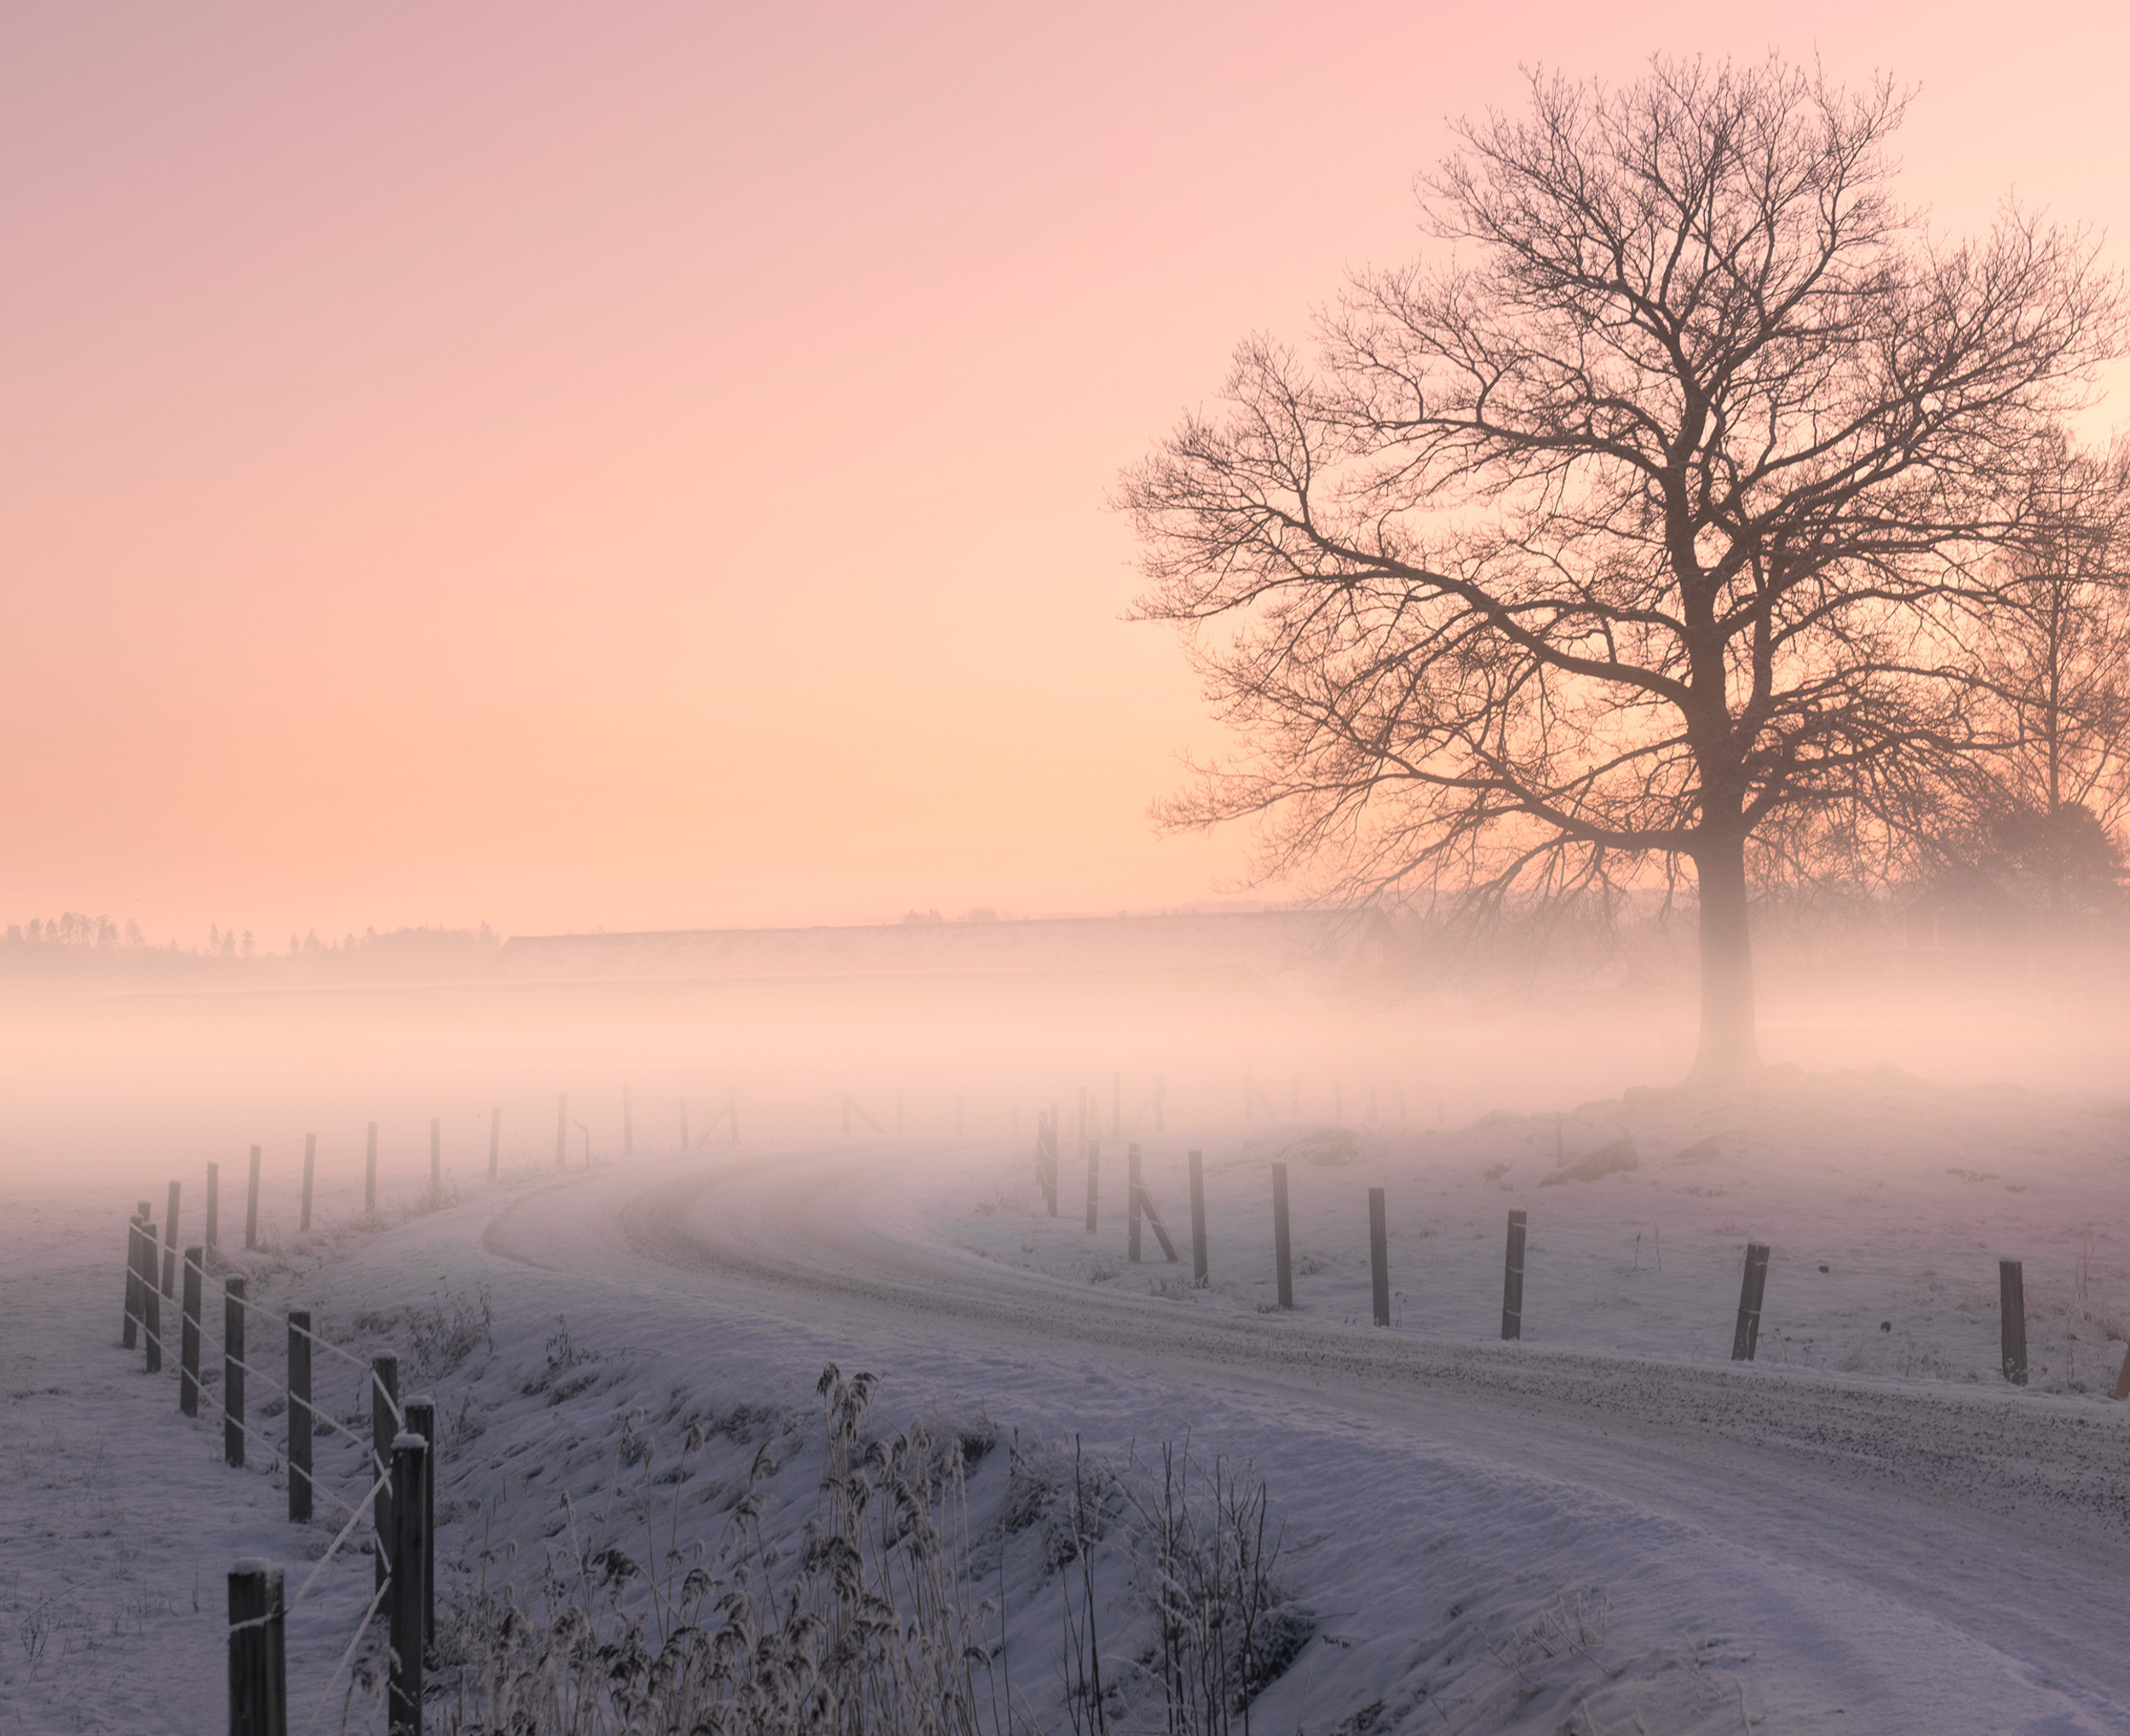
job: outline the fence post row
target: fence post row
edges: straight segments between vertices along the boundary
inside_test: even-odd
[[[392,1661],[389,1681],[388,1722],[392,1736],[422,1736],[423,1710],[424,1522],[422,1486],[427,1467],[428,1443],[422,1436],[407,1431],[397,1434],[390,1442],[392,1552],[389,1625]]]
[[[121,1348],[129,1351],[135,1348],[142,1304],[141,1291],[141,1226],[147,1218],[147,1204],[143,1201],[127,1223],[124,1293]]]
[[[392,1467],[393,1443],[400,1428],[398,1414],[398,1368],[396,1354],[384,1353],[373,1356],[371,1363],[371,1408],[373,1458],[371,1474],[373,1481]],[[376,1586],[381,1589],[392,1568],[391,1555],[394,1540],[390,1490],[380,1489],[371,1505],[376,1542]]]
[[[1741,1297],[1732,1354],[1732,1360],[1751,1360],[1754,1358],[1763,1302],[1770,1250],[1768,1245],[1750,1242],[1747,1250]]]
[[[1504,1341],[1520,1340],[1528,1214],[1523,1209],[1513,1209],[1509,1211],[1506,1248],[1505,1257],[1504,1296],[1500,1336]]]
[[[1127,1250],[1128,1262],[1140,1264],[1142,1258],[1143,1199],[1142,1156],[1140,1145],[1134,1143],[1129,1146],[1127,1154]]]
[[[306,1134],[299,1228],[300,1233],[308,1233],[312,1226],[316,1144],[316,1134]]]
[[[1094,1233],[1097,1227],[1098,1181],[1099,1176],[1100,1147],[1098,1143],[1090,1141],[1086,1147],[1087,1170],[1086,1177],[1085,1227],[1088,1233]]]
[[[1202,1151],[1192,1150],[1188,1154],[1193,1253],[1193,1287],[1206,1287],[1208,1284],[1208,1253],[1206,1244]]]
[[[159,1373],[162,1359],[160,1306],[161,1294],[156,1277],[157,1238],[153,1222],[142,1222],[139,1246],[141,1265],[141,1292],[143,1303],[143,1332],[146,1372]]]
[[[1283,1309],[1293,1308],[1287,1167],[1283,1161],[1271,1165],[1277,1305]]]
[[[1387,1220],[1384,1190],[1379,1187],[1368,1189],[1369,1240],[1373,1322],[1379,1328],[1390,1325],[1390,1304],[1387,1255]]]
[[[284,1576],[280,1568],[265,1561],[247,1558],[234,1563],[227,1577],[229,1729],[232,1736],[286,1736]]]
[[[210,1162],[206,1164],[205,1220],[203,1245],[210,1255],[219,1250],[219,1163]]]
[[[308,1310],[291,1310],[287,1316],[287,1400],[288,1511],[291,1522],[308,1523],[313,1513],[312,1463],[312,1420],[311,1315]]]
[[[424,1456],[418,1497],[422,1511],[422,1540],[421,1551],[423,1650],[425,1658],[435,1638],[435,1489],[438,1458],[435,1400],[431,1396],[411,1397],[404,1405],[407,1433],[420,1435],[429,1448]]]
[[[164,1224],[164,1244],[160,1287],[163,1296],[175,1298],[175,1269],[179,1225],[179,1213],[181,1189],[181,1182],[173,1181],[169,1183],[166,1216]]]
[[[198,1417],[199,1387],[200,1318],[202,1303],[203,1247],[196,1245],[185,1250],[183,1268],[181,1354],[180,1406],[181,1415]]]
[[[234,1276],[225,1279],[224,1375],[225,1460],[233,1468],[245,1464],[245,1280]]]
[[[2007,1259],[2000,1261],[2001,1327],[2000,1331],[2002,1371],[2006,1379],[2015,1385],[2026,1385],[2028,1372],[2022,1261]]]
[[[262,1147],[255,1143],[250,1149],[245,1245],[247,1250],[255,1250],[258,1244],[258,1210],[261,1174]]]

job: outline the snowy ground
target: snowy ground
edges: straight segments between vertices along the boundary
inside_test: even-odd
[[[1002,1587],[1015,1690],[1040,1715],[1058,1707],[1059,1584],[1039,1536],[1000,1526],[1012,1461],[1074,1436],[1113,1459],[1164,1438],[1255,1461],[1288,1523],[1290,1592],[1315,1634],[1254,1710],[1259,1728],[1331,1731],[2106,1731],[2130,1727],[2130,1666],[2116,1633],[2130,1532],[2130,1413],[2110,1400],[2130,1283],[2123,1211],[2130,1127],[2104,1103],[1940,1088],[1877,1073],[1786,1079],[1737,1096],[1654,1095],[1586,1107],[1557,1131],[1551,1118],[1417,1132],[1258,1122],[1144,1138],[1147,1181],[1179,1242],[1188,1233],[1183,1152],[1206,1153],[1211,1290],[1165,1285],[1176,1268],[1125,1265],[1121,1151],[1104,1141],[1102,1216],[1091,1238],[1070,1160],[1057,1221],[1045,1216],[1025,1153],[978,1141],[649,1157],[567,1179],[525,1172],[446,1210],[256,1262],[255,1296],[316,1310],[321,1331],[357,1352],[394,1346],[446,1418],[440,1550],[447,1603],[482,1570],[522,1572],[567,1521],[558,1499],[652,1552],[717,1530],[749,1461],[769,1447],[771,1531],[792,1536],[819,1478],[807,1423],[824,1362],[882,1374],[881,1426],[912,1417],[1001,1446],[971,1467],[970,1521]],[[11,1202],[0,1285],[8,1478],[0,1498],[0,1731],[221,1728],[222,1573],[238,1554],[276,1555],[299,1585],[339,1520],[289,1528],[275,1465],[224,1469],[218,1427],[176,1414],[176,1385],[116,1349],[118,1236],[131,1197]],[[370,1563],[343,1554],[289,1623],[292,1721],[302,1729],[370,1593]],[[2035,1385],[2017,1392],[1996,1379],[1995,1258],[2025,1259]],[[1738,1370],[1726,1358],[1744,1241],[1774,1245],[1760,1363]],[[1292,1180],[1299,1309],[1271,1313],[1268,1164],[1284,1153]],[[1512,1204],[1531,1213],[1524,1343],[1496,1343],[1503,1218]],[[1367,1325],[1365,1191],[1389,1194],[1396,1325]],[[1626,1134],[1638,1165],[1596,1181],[1540,1183]],[[375,1727],[374,1703],[342,1684],[314,1727]],[[1119,1647],[1131,1644],[1125,1562],[1099,1556]],[[351,1367],[320,1398],[352,1420],[360,1397]],[[329,1463],[354,1492],[352,1452]]]

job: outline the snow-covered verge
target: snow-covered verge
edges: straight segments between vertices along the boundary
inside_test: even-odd
[[[961,1448],[973,1602],[989,1599],[1000,1693],[1039,1728],[1094,1727],[1074,1670],[1090,1582],[1114,1729],[1158,1728],[1143,1539],[1118,1498],[1074,1499],[1072,1456],[1141,1492],[1166,1440],[1261,1476],[1284,1534],[1277,1603],[1293,1648],[1251,1707],[1254,1728],[1307,1731],[2095,1730],[2120,1727],[2130,1693],[2112,1627],[2127,1520],[2121,1411],[2096,1397],[1959,1379],[1995,1369],[1994,1260],[2007,1227],[2024,1234],[2030,1298],[2046,1288],[2051,1211],[2120,1199],[2111,1121],[2101,1110],[1929,1089],[1879,1076],[1776,1087],[1759,1103],[1651,1099],[1590,1111],[1561,1140],[1569,1158],[1627,1128],[1640,1155],[1635,1171],[1505,1197],[1500,1184],[1555,1172],[1550,1121],[1398,1139],[1361,1131],[1347,1163],[1292,1150],[1300,1316],[1259,1314],[1270,1259],[1262,1165],[1298,1139],[1343,1158],[1335,1134],[1261,1124],[1149,1141],[1148,1179],[1173,1230],[1186,1227],[1181,1153],[1206,1151],[1215,1290],[1156,1298],[1125,1272],[1090,1284],[1085,1232],[1039,1213],[1023,1153],[990,1144],[648,1159],[562,1181],[533,1174],[441,1210],[257,1262],[253,1292],[267,1307],[311,1306],[322,1331],[359,1354],[393,1347],[443,1417],[440,1565],[448,1635],[483,1583],[534,1591],[619,1548],[639,1570],[615,1580],[628,1610],[648,1609],[657,1567],[710,1560],[752,1488],[763,1545],[792,1571],[826,1463],[815,1386],[825,1364],[883,1377],[866,1429],[883,1439],[915,1424]],[[0,1731],[222,1728],[222,1574],[239,1554],[283,1560],[294,1590],[339,1519],[289,1527],[276,1466],[222,1467],[218,1423],[178,1417],[174,1377],[147,1378],[116,1346],[122,1197],[11,1209],[0,1281],[9,1478],[0,1497]],[[1930,1200],[1931,1164],[1998,1176],[1945,1182],[1968,1219],[1980,1303],[1919,1308],[1898,1330],[1965,1349],[1949,1382],[1899,1369],[1826,1373],[1822,1354],[1739,1373],[1662,1360],[1727,1352],[1737,1250],[1748,1234],[1777,1244],[1764,1345],[1817,1321],[1784,1300],[1805,1273],[1828,1284],[1908,1223],[1918,1250],[1949,1227]],[[371,1586],[367,1559],[342,1556],[288,1625],[294,1727],[376,1728],[374,1692],[326,1684]],[[1525,1347],[1484,1345],[1499,1300],[1500,1212],[1514,1203],[1534,1213]],[[1367,1186],[1390,1190],[1401,1323],[1388,1335],[1364,1325]],[[1656,1204],[1668,1291],[1640,1285],[1630,1229]],[[2119,1242],[2096,1221],[2089,1307],[2119,1291]],[[360,1378],[350,1367],[320,1400],[360,1427]],[[320,1446],[321,1474],[358,1487],[353,1449]],[[1122,1254],[1121,1220],[1105,1210],[1094,1250]],[[1719,1155],[1672,1166],[1663,1159],[1713,1133]],[[1079,1578],[1074,1526],[1100,1531]]]

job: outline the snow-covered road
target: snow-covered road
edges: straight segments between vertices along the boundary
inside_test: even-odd
[[[1684,1365],[1423,1337],[1310,1317],[1235,1314],[1020,1272],[957,1247],[936,1231],[938,1201],[981,1189],[996,1154],[907,1145],[674,1162],[603,1172],[499,1202],[482,1235],[487,1253],[596,1291],[770,1332],[786,1326],[921,1388],[1012,1411],[1028,1402],[1102,1437],[1163,1416],[1257,1462],[1296,1522],[1310,1596],[1351,1633],[1343,1657],[1280,1686],[1298,1717],[1330,1690],[1324,1670],[1353,1670],[1395,1718],[1440,1693],[1477,1613],[1500,1624],[1565,1594],[1604,1595],[1614,1631],[1590,1673],[1590,1723],[1663,1729],[1767,1729],[2117,1731],[2130,1727],[2130,1655],[2118,1629],[2130,1577],[2130,1414],[2038,1394],[1880,1382],[1804,1370]]]

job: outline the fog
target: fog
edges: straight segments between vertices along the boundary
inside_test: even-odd
[[[1038,1109],[1062,1105],[1068,1137],[1087,1091],[1091,1137],[1128,1139],[1152,1129],[1270,1118],[1415,1128],[1463,1124],[1490,1112],[1550,1112],[1684,1079],[1695,1055],[1695,983],[1677,964],[1625,983],[1534,982],[1507,969],[1433,982],[1404,960],[1362,967],[1349,932],[1306,957],[1260,946],[1257,958],[1222,951],[1219,927],[1254,919],[1194,917],[1195,932],[1151,969],[1124,963],[1163,917],[1102,922],[1080,957],[1027,969],[1025,937],[1074,924],[974,923],[952,973],[879,963],[847,974],[696,974],[686,958],[631,962],[617,936],[588,938],[616,955],[611,975],[512,980],[509,946],[471,975],[421,981],[216,981],[148,987],[119,972],[9,981],[0,1003],[8,1112],[0,1153],[11,1187],[34,1191],[91,1182],[130,1193],[219,1161],[225,1175],[259,1144],[268,1199],[295,1187],[304,1135],[316,1135],[321,1188],[360,1174],[367,1123],[379,1124],[381,1187],[426,1184],[434,1117],[446,1179],[462,1186],[486,1176],[493,1114],[504,1165],[553,1165],[559,1095],[567,1097],[569,1163],[680,1149],[684,1099],[691,1143],[725,1142],[733,1110],[749,1147],[879,1135],[1029,1146]],[[1953,1087],[2000,1081],[2075,1094],[2116,1088],[2124,1008],[2112,957],[2093,952],[1907,945],[1896,934],[1832,952],[1764,946],[1759,962],[1762,1058],[1813,1072],[1892,1067]],[[896,929],[795,930],[834,957]]]

